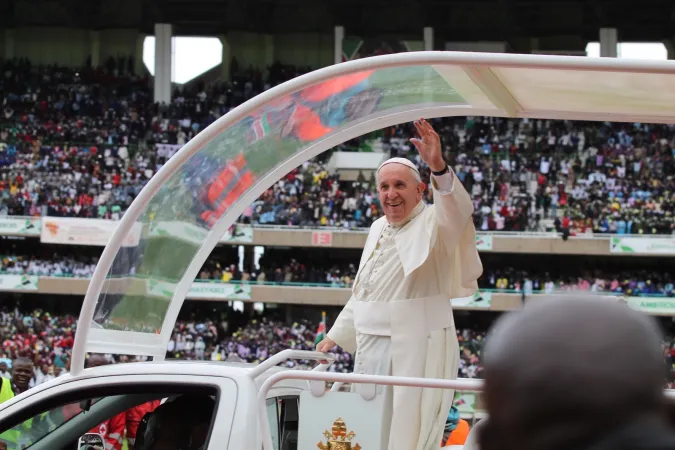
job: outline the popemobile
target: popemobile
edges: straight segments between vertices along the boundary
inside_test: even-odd
[[[327,371],[334,357],[327,353],[285,350],[256,365],[221,362],[165,361],[166,350],[176,319],[191,284],[214,247],[247,206],[292,169],[332,147],[375,130],[424,117],[467,116],[660,123],[675,123],[675,63],[560,56],[434,52],[413,52],[357,60],[331,66],[294,79],[265,92],[220,118],[176,153],[147,184],[124,215],[103,252],[85,296],[78,323],[70,373],[29,390],[0,405],[0,448],[50,450],[110,447],[100,434],[88,432],[116,415],[149,401],[162,402],[162,406],[144,416],[132,447],[137,449],[280,450],[388,450],[390,412],[375,391],[375,385],[396,385],[478,392],[483,384],[478,380],[446,380],[335,373]],[[84,368],[87,354],[145,355],[151,361]],[[284,369],[277,366],[288,359],[317,360],[316,369],[309,371]],[[343,384],[362,384],[357,393],[340,390]],[[473,432],[464,448],[477,448]]]

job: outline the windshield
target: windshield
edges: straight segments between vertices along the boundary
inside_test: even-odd
[[[6,431],[0,433],[0,443],[4,443],[8,450],[29,448],[46,436],[89,409],[94,404],[98,402],[101,398],[94,398],[96,399],[79,402],[69,403],[41,413],[28,419]]]

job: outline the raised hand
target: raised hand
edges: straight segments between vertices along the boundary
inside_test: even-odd
[[[414,122],[414,123],[420,138],[411,138],[410,141],[417,149],[422,159],[429,167],[433,172],[440,172],[445,168],[446,164],[443,158],[442,153],[440,139],[438,135],[430,124],[424,118]]]

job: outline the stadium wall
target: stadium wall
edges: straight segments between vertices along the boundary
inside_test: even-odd
[[[345,306],[351,295],[351,288],[329,287],[314,287],[300,284],[295,286],[245,284],[232,284],[221,282],[195,282],[187,296],[187,300],[218,301],[228,302],[233,300],[283,305],[296,305],[334,307]],[[18,279],[8,283],[3,283],[4,276],[0,276],[0,291],[27,294],[84,296],[90,280],[82,279],[57,277],[17,276],[25,279],[19,284]],[[457,310],[488,311],[500,312],[517,310],[529,302],[546,298],[547,294],[529,294],[485,291],[468,298],[453,300],[453,308]],[[147,281],[139,278],[108,279],[106,291],[110,294],[123,294],[128,298],[155,297],[157,292],[147,285]],[[675,299],[662,297],[627,297],[623,300],[631,307],[647,314],[661,316],[675,316]]]
[[[224,51],[223,57],[228,65],[231,58],[236,58],[240,68],[244,69],[250,66],[263,70],[277,61],[287,64],[304,67],[308,66],[314,69],[332,64],[333,58],[333,37],[329,34],[283,34],[278,35],[241,32],[231,32],[220,38],[224,41],[224,47],[229,48],[229,59]]]
[[[82,67],[90,55],[97,54],[101,64],[105,63],[107,57],[134,56],[138,73],[138,68],[142,66],[142,46],[144,35],[135,30],[127,29],[119,29],[95,31],[79,29],[48,27],[24,27],[5,31],[2,36],[3,42],[2,49],[4,57],[28,58],[35,65],[57,64],[68,67]]]

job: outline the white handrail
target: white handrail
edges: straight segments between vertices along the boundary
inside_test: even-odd
[[[270,376],[262,385],[258,395],[258,420],[260,428],[263,450],[274,450],[269,423],[267,417],[266,404],[267,394],[274,385],[282,380],[291,379],[315,381],[335,382],[333,386],[346,383],[360,383],[381,385],[451,389],[458,391],[483,391],[483,379],[476,379],[460,378],[453,380],[425,378],[402,377],[375,375],[336,373],[316,371],[308,371],[290,370],[276,373]],[[664,394],[668,399],[675,400],[675,389],[665,389]]]
[[[280,381],[288,379],[294,379],[312,381],[341,382],[360,383],[395,386],[422,387],[444,389],[451,389],[459,391],[473,391],[482,390],[483,382],[477,379],[458,379],[454,380],[373,375],[355,374],[308,371],[297,371],[291,370],[276,373],[270,376],[262,385],[258,395],[258,420],[261,433],[263,450],[274,450],[266,409],[266,397],[271,387]]]
[[[325,353],[314,351],[310,351],[290,349],[286,349],[273,355],[250,370],[249,375],[254,379],[256,378],[269,369],[289,359],[300,359],[321,361],[323,360],[336,361],[336,356],[331,353]]]
[[[330,390],[332,391],[330,392],[336,392],[340,390],[344,385],[346,383],[342,382],[335,382],[332,386]]]

